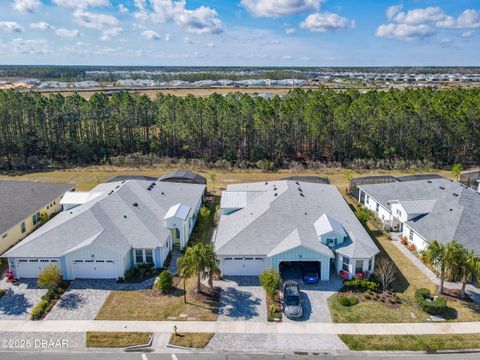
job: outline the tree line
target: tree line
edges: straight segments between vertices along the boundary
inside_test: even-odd
[[[225,95],[214,94],[207,97],[178,97],[160,94],[155,99],[133,93],[123,92],[110,94],[96,93],[88,100],[76,95],[65,97],[59,94],[45,96],[35,92],[0,91],[0,167],[7,169],[39,167],[43,163],[85,164],[109,163],[113,157],[137,153],[152,154],[174,158],[195,158],[211,162],[222,160],[231,163],[254,164],[262,160],[280,166],[286,161],[314,161],[348,163],[356,159],[422,161],[429,161],[439,166],[459,162],[466,164],[478,164],[480,159],[480,89],[465,89],[437,90],[430,88],[419,89],[359,92],[355,90],[340,92],[326,89],[310,90],[293,89],[286,96],[269,98],[237,93]]]

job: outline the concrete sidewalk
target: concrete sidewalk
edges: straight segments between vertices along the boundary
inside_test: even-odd
[[[276,323],[236,321],[237,322],[222,321],[125,321],[73,320],[47,320],[39,321],[17,320],[1,320],[0,325],[0,331],[13,332],[76,332],[95,331],[118,332],[132,332],[143,331],[159,333],[172,332],[175,325],[180,332],[203,332],[239,334],[287,334],[291,333],[302,334],[342,334],[375,335],[426,334],[453,334],[480,333],[480,322],[454,322],[432,323]]]

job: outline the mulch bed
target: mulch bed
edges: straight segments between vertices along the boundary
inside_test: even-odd
[[[461,289],[450,289],[444,288],[443,294],[440,295],[444,296],[448,301],[449,299],[454,301],[456,300],[460,300],[468,302],[473,302],[473,300],[467,295],[469,294],[465,294],[465,298],[461,298]]]
[[[390,309],[397,309],[401,306],[401,301],[394,292],[388,291],[384,293],[376,291],[369,290],[364,292],[344,291],[339,292],[337,296],[340,295],[348,295],[355,296],[360,302],[365,301],[375,301],[381,303]]]
[[[275,322],[282,322],[282,308],[281,304],[280,291],[277,290],[276,294],[273,302],[267,295],[266,299],[267,315],[267,320],[270,321],[274,321],[273,318],[276,318]],[[271,305],[275,305],[276,311],[275,313],[272,317],[270,314],[270,310]]]

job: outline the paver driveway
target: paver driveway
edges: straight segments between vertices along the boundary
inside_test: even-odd
[[[46,289],[43,289],[37,286],[35,279],[27,279],[19,281],[15,284],[10,283],[3,279],[0,282],[0,288],[7,290],[4,296],[0,298],[0,320],[12,320],[29,319],[31,310],[40,300],[42,296],[46,293]]]
[[[266,304],[265,293],[259,283],[258,277],[249,276],[243,277],[229,277],[219,281],[215,281],[214,285],[221,288],[220,307],[218,317],[218,321],[266,321]]]
[[[315,284],[305,284],[302,279],[302,274],[298,272],[298,268],[283,274],[283,278],[294,280],[298,283],[300,287],[303,310],[303,316],[298,319],[289,319],[283,316],[283,321],[288,322],[292,321],[297,322],[305,321],[312,322],[332,322],[332,320],[327,301],[328,298],[342,288],[343,284],[343,280],[333,271],[331,272],[329,281],[320,281]]]
[[[112,290],[138,290],[146,288],[154,284],[154,278],[152,278],[140,283],[124,284],[117,283],[115,280],[107,280],[95,279],[87,280],[80,279],[72,281],[69,287],[52,309],[48,315],[47,313],[46,319],[51,320],[93,320]]]

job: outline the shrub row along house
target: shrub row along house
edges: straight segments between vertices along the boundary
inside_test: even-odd
[[[293,264],[315,263],[319,265],[321,280],[329,281],[331,268],[335,268],[338,273],[350,278],[357,273],[372,273],[374,269],[375,257],[379,250],[334,185],[284,180],[276,181],[229,185],[222,193],[218,228],[214,236],[214,244],[223,275],[258,275],[268,268],[280,269]]]
[[[38,182],[4,180],[0,180],[0,253],[4,252],[20,240],[25,237],[40,225],[42,221],[41,216],[49,217],[61,210],[60,200],[65,193],[75,189],[77,185],[69,184],[54,184]]]
[[[408,239],[408,243],[413,243],[418,251],[424,251],[432,240],[445,243],[455,240],[474,252],[476,256],[480,255],[480,193],[464,185],[445,179],[428,179],[422,180],[363,185],[359,185],[359,199],[360,203],[375,213],[387,227],[399,232]]]
[[[152,263],[158,268],[162,267],[170,251],[176,246],[181,249],[185,247],[196,221],[206,187],[199,184],[141,180],[122,180],[100,184],[89,192],[70,192],[61,199],[65,210],[2,255],[8,258],[9,266],[17,278],[35,278],[47,266],[53,262],[59,264],[64,278],[68,280],[78,278],[92,278],[113,279],[122,278],[127,270],[139,263]]]

